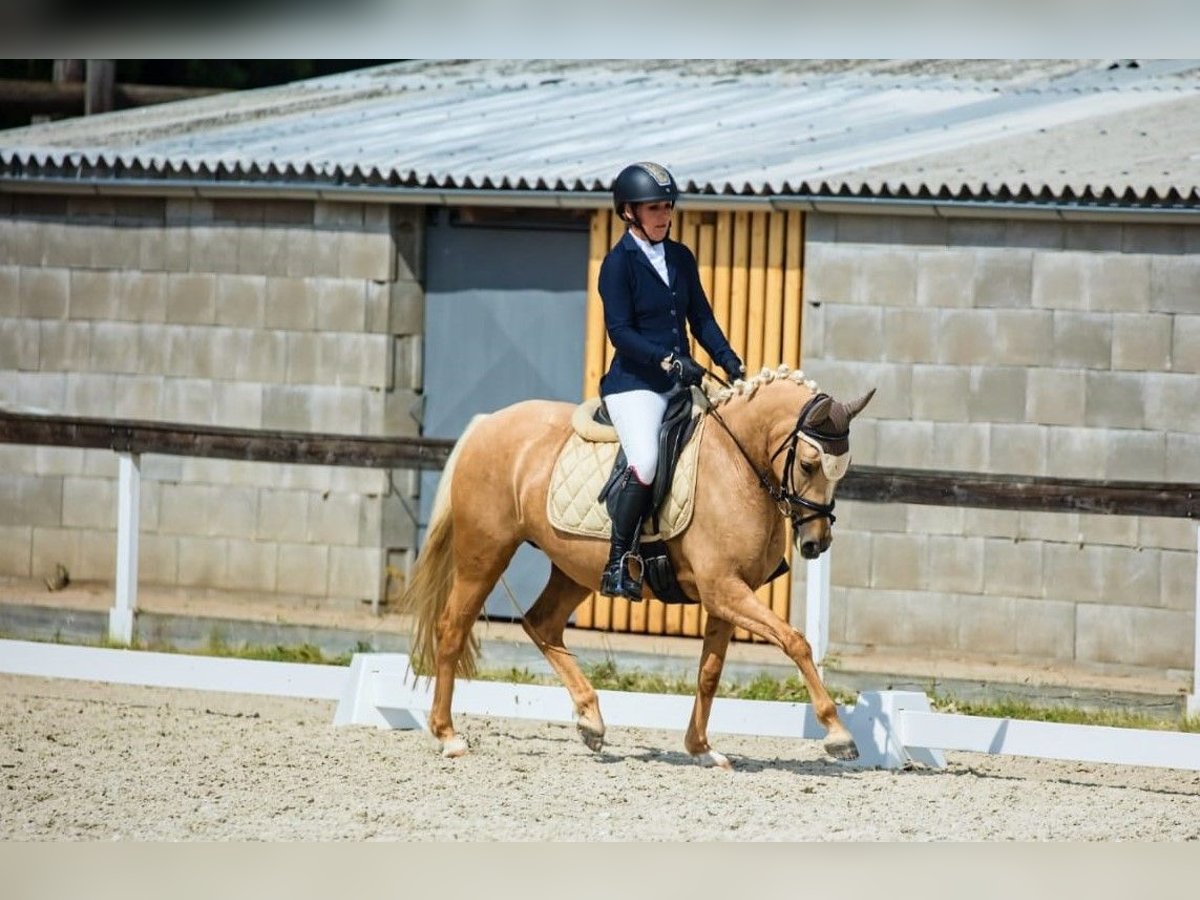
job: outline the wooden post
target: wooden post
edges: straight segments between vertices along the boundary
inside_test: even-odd
[[[115,60],[87,60],[86,71],[85,116],[112,111],[114,106]]]
[[[137,607],[140,480],[140,454],[119,451],[117,550],[115,596],[109,619],[109,637],[111,641],[128,645],[132,642],[134,616]]]

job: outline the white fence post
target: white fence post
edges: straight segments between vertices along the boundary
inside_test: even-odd
[[[1193,662],[1193,687],[1192,692],[1187,699],[1187,712],[1189,716],[1200,715],[1200,526],[1197,528],[1197,556],[1196,593],[1194,609],[1194,639]]]
[[[134,617],[137,607],[140,480],[140,454],[119,452],[118,509],[115,601],[109,616],[109,637],[111,641],[128,645],[132,642]]]
[[[811,647],[813,658],[819,670],[828,648],[829,604],[831,556],[831,548],[816,558],[808,561],[806,577],[806,622],[805,635]]]

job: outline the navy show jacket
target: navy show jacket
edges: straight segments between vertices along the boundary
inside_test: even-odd
[[[628,231],[606,256],[600,268],[598,282],[607,333],[616,351],[611,366],[600,382],[601,396],[640,389],[664,393],[675,384],[670,374],[662,369],[661,362],[668,354],[689,355],[687,327],[717,364],[727,369],[738,360],[716,320],[702,287],[695,257],[687,246],[669,239],[664,242],[666,263],[670,284],[666,283]]]

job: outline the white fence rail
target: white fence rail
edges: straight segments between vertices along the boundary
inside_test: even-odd
[[[338,700],[333,725],[361,724],[384,728],[423,728],[430,705],[431,686],[412,678],[406,654],[356,654],[350,667],[243,660],[0,640],[0,673],[198,690]],[[840,710],[861,751],[857,766],[896,768],[916,763],[937,768],[944,765],[943,751],[952,750],[1089,762],[1200,770],[1200,734],[1058,724],[933,713],[923,692],[886,691],[861,693],[856,704]],[[455,713],[574,722],[574,712],[565,688],[462,680],[455,686]],[[713,733],[820,739],[825,735],[808,704],[717,698],[709,724]],[[690,696],[599,691],[602,712],[608,726],[681,730],[688,722],[693,700]]]

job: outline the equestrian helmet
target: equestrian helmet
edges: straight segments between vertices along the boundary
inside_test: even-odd
[[[615,212],[621,217],[623,205],[627,203],[640,203],[664,201],[676,202],[679,195],[679,190],[674,178],[666,168],[653,162],[638,162],[625,167],[616,178],[613,185],[613,199]]]

